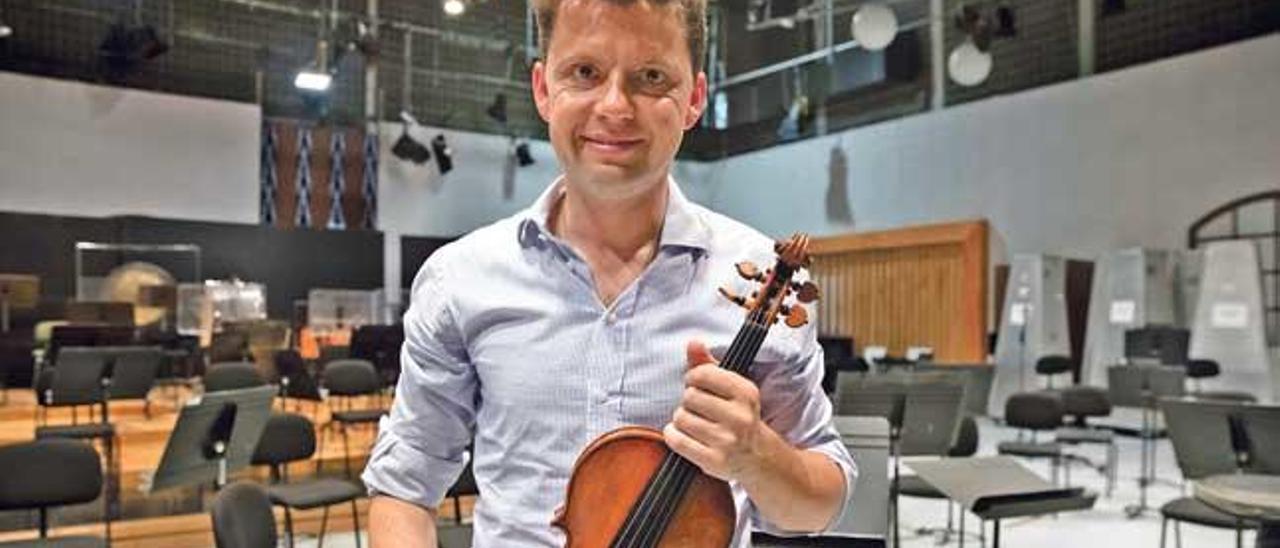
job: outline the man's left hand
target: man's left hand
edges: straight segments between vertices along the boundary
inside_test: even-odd
[[[717,362],[702,343],[695,341],[687,345],[688,370],[685,376],[685,390],[671,421],[663,429],[665,442],[672,450],[696,464],[707,474],[723,480],[746,481],[760,471],[771,441],[778,438],[760,418],[760,397],[758,389],[751,381],[740,375],[716,366]]]

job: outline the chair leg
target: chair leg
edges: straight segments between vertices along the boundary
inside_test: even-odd
[[[1236,548],[1243,548],[1242,528],[1238,523],[1235,532],[1236,544]]]
[[[287,544],[290,548],[294,548],[295,542],[295,536],[290,506],[284,506],[285,524],[287,540]]]
[[[329,506],[325,506],[322,515],[322,519],[317,548],[323,548],[323,544],[326,531],[327,527],[327,521],[329,513]]]
[[[349,436],[345,425],[340,425],[340,431],[342,436],[344,449],[344,470],[347,478],[350,479],[352,476],[349,447]]]
[[[1180,525],[1181,521],[1175,520],[1174,524],[1175,540],[1177,548],[1182,548],[1180,529]]]
[[[357,499],[352,499],[351,503],[352,507],[353,533],[356,544],[356,548],[362,548],[362,544],[360,534],[360,525],[358,511]]]
[[[1163,518],[1162,521],[1160,540],[1160,548],[1164,548],[1166,544],[1168,518]]]

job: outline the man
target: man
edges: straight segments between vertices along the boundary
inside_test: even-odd
[[[819,532],[837,523],[845,512],[856,470],[830,423],[831,407],[819,388],[822,360],[813,329],[775,328],[766,340],[747,379],[709,364],[727,347],[744,318],[743,311],[716,294],[716,286],[732,280],[734,261],[772,265],[771,242],[756,231],[688,202],[668,175],[683,133],[697,122],[706,103],[707,83],[700,66],[705,45],[705,0],[536,0],[543,58],[532,70],[533,95],[564,173],[526,212],[478,230],[432,255],[414,281],[402,359],[403,370],[392,415],[384,420],[364,480],[374,494],[369,528],[373,546],[434,546],[436,507],[462,468],[474,438],[473,467],[481,495],[475,509],[474,543],[480,547],[563,546],[564,535],[550,525],[579,452],[598,435],[633,423],[662,429],[668,445],[707,473],[732,483],[738,510],[734,546],[749,544],[749,525],[775,532]]]

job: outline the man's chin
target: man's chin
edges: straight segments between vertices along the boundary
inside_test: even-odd
[[[587,192],[601,198],[624,198],[634,196],[641,193],[650,187],[659,176],[630,166],[605,165],[584,166],[571,175]]]

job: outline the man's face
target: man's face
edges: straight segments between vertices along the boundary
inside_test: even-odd
[[[681,11],[673,6],[654,6],[642,1],[623,6],[603,1],[565,0],[559,8],[546,60],[534,65],[532,78],[535,102],[542,118],[548,123],[550,138],[569,183],[599,198],[630,198],[664,181],[680,143],[684,132],[696,123],[706,102],[706,78],[701,72],[694,77]]]

